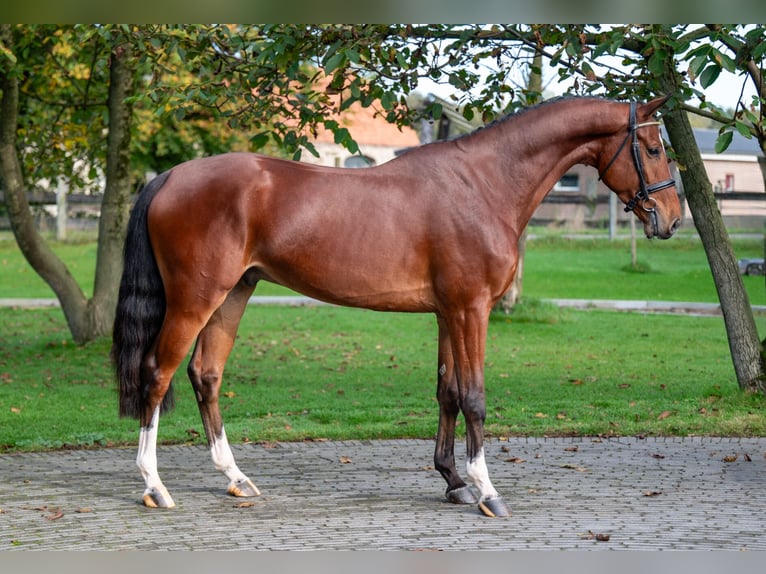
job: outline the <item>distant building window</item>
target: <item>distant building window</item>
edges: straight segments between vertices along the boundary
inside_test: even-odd
[[[579,175],[575,173],[569,173],[571,174],[566,174],[556,183],[554,187],[554,191],[575,192],[580,192],[580,184]]]
[[[369,167],[375,165],[375,161],[371,158],[367,156],[361,155],[355,155],[347,158],[344,162],[344,167],[349,168],[362,168]]]
[[[725,191],[733,191],[734,189],[734,174],[730,173],[728,173],[725,177]]]

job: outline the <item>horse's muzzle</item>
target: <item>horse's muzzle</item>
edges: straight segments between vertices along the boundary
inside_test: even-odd
[[[647,238],[651,239],[656,237],[663,240],[671,238],[679,228],[681,226],[681,222],[680,218],[675,218],[670,225],[663,229],[661,229],[656,217],[656,214],[651,214],[648,221],[644,225],[644,230]]]

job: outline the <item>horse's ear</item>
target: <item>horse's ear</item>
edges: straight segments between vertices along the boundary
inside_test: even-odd
[[[642,110],[647,117],[652,115],[663,106],[664,106],[671,96],[670,94],[664,96],[656,98],[644,104]]]

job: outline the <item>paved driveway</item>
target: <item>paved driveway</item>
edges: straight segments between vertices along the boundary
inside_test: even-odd
[[[234,445],[239,466],[255,480],[263,494],[248,506],[225,494],[225,478],[212,468],[207,449],[200,446],[168,446],[159,448],[160,473],[178,506],[171,510],[150,510],[139,504],[143,487],[131,448],[0,455],[0,550],[61,549],[272,549],[276,550],[359,549],[457,550],[462,549],[699,549],[766,550],[766,515],[763,502],[766,485],[766,439],[667,438],[575,439],[512,438],[487,443],[488,462],[495,486],[510,501],[514,514],[510,519],[487,519],[474,508],[445,503],[442,479],[432,467],[433,440],[319,442]]]

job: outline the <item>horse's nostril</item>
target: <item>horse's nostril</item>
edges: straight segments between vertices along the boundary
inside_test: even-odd
[[[670,230],[671,234],[675,233],[681,225],[681,220],[678,218],[674,220],[674,221],[670,227]]]

